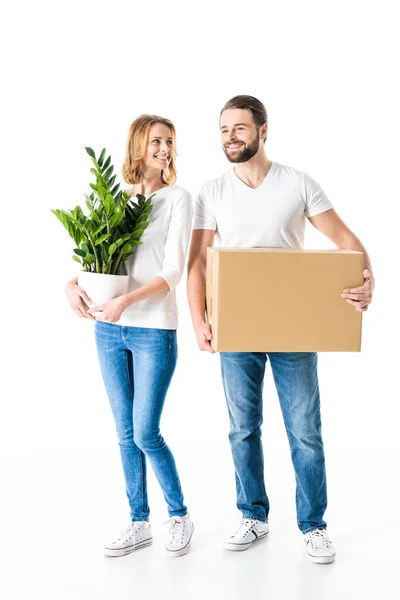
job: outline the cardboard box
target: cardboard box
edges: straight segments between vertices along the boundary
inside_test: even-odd
[[[207,248],[207,274],[206,297],[207,320],[211,326],[213,334],[212,346],[215,351],[282,352],[338,351],[359,352],[361,348],[362,313],[340,296],[344,289],[363,285],[364,253],[348,250],[303,250],[268,248]]]

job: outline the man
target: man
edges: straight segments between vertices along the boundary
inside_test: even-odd
[[[306,218],[339,247],[363,252],[365,256],[364,283],[360,288],[344,290],[342,297],[359,311],[366,312],[371,301],[374,285],[370,261],[365,248],[339,217],[320,186],[307,174],[269,160],[264,149],[268,130],[267,112],[263,104],[252,96],[236,96],[227,102],[220,113],[220,127],[222,148],[227,158],[235,166],[219,177],[202,185],[196,201],[188,268],[188,299],[199,348],[204,351],[213,352],[211,347],[212,331],[205,318],[206,248],[213,246],[215,237],[220,247],[302,247]],[[267,347],[265,352],[220,352],[223,384],[231,423],[229,436],[236,475],[237,505],[243,518],[236,532],[223,543],[230,550],[245,550],[255,541],[266,536],[269,531],[268,521],[269,503],[264,484],[263,457],[261,438],[262,408],[262,392],[266,361],[270,361],[288,436],[296,479],[296,504],[298,525],[304,536],[310,560],[327,564],[335,559],[335,551],[326,529],[326,523],[323,518],[327,503],[325,463],[321,433],[320,404],[316,353],[269,352]]]

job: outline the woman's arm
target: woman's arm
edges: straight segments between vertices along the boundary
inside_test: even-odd
[[[122,296],[125,307],[126,308],[135,302],[136,302],[161,294],[170,290],[169,286],[167,282],[164,278],[160,276],[156,276],[151,280],[137,289]]]

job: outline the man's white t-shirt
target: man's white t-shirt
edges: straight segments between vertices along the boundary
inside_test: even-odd
[[[251,188],[238,178],[233,168],[216,178],[205,183],[201,188],[195,202],[194,211],[193,229],[208,229],[216,231],[216,242],[219,247],[279,247],[303,248],[306,217],[311,217],[333,208],[333,206],[317,182],[305,173],[273,161],[264,181],[255,189]]]

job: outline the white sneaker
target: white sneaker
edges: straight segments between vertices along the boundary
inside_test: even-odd
[[[269,527],[268,523],[253,519],[247,519],[243,518],[239,527],[235,533],[223,542],[224,547],[229,550],[240,551],[248,549],[252,543],[265,537],[269,532]]]
[[[108,556],[122,556],[128,554],[136,549],[150,545],[153,542],[151,526],[149,522],[145,521],[133,521],[126,530],[124,530],[116,540],[105,546],[105,554]]]
[[[178,557],[187,553],[191,545],[191,540],[194,530],[194,525],[189,515],[188,514],[182,517],[175,516],[168,520],[165,524],[170,524],[166,549],[168,555],[172,557]]]
[[[317,563],[331,563],[335,558],[335,550],[324,528],[317,528],[304,535],[304,540],[307,546],[308,554],[311,561]]]

